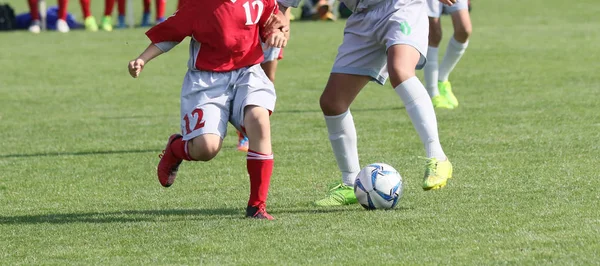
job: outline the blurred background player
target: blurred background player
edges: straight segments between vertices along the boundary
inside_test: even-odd
[[[79,0],[80,3],[84,20],[84,25],[86,30],[94,32],[98,30],[98,26],[96,21],[94,17],[92,16],[91,11],[90,5],[91,0]]]
[[[425,171],[422,187],[425,191],[443,188],[452,174],[452,165],[443,150],[439,138],[435,111],[426,89],[416,76],[415,69],[419,69],[425,65],[428,33],[428,24],[425,0],[373,0],[367,1],[343,0],[349,9],[355,11],[346,22],[343,41],[340,46],[327,83],[320,99],[320,105],[322,110],[334,156],[341,174],[341,182],[330,188],[327,196],[313,203],[318,206],[336,206],[358,203],[353,188],[355,179],[361,168],[358,154],[356,129],[349,107],[366,84],[372,80],[383,86],[389,76],[392,87],[403,103],[414,128],[422,141],[426,156]],[[451,5],[456,0],[439,0]]]
[[[105,4],[104,15],[100,24],[100,28],[105,31],[113,31],[113,26],[112,15],[114,7],[116,1],[118,6],[117,8],[118,14],[117,19],[118,17],[118,21],[117,28],[127,28],[126,21],[126,0],[105,0]]]
[[[335,0],[304,0],[302,8],[301,19],[306,20],[318,20],[333,21],[337,19],[335,15],[334,15],[332,11]]]
[[[115,1],[117,1],[118,5],[117,28],[126,28],[126,0],[111,0],[106,0],[105,5],[105,9],[104,16],[101,23],[100,28],[106,31],[110,31],[113,29],[112,14],[114,6]],[[142,18],[140,24],[141,27],[148,27],[153,25],[151,22],[151,0],[143,0],[143,11]],[[161,23],[165,20],[166,4],[167,0],[155,0],[156,9],[155,18],[155,24]],[[178,2],[178,8],[180,4],[181,6],[182,1]]]
[[[181,127],[183,135],[173,134],[169,139],[158,166],[157,175],[162,186],[168,187],[173,184],[180,164],[183,160],[192,161],[208,161],[215,157],[221,148],[223,139],[226,135],[228,121],[238,129],[245,132],[251,141],[247,157],[247,167],[250,178],[250,197],[246,211],[246,217],[271,220],[274,218],[266,212],[266,203],[273,165],[270,128],[270,114],[274,109],[276,99],[274,86],[259,65],[262,61],[263,53],[259,40],[259,36],[271,46],[283,47],[287,41],[284,32],[284,23],[275,23],[272,15],[278,13],[277,4],[272,0],[262,0],[256,9],[245,0],[222,2],[222,0],[204,0],[185,3],[182,8],[167,20],[155,26],[146,33],[151,43],[139,57],[128,64],[131,77],[138,77],[145,64],[157,56],[168,51],[188,36],[192,36],[190,43],[191,58],[188,62],[188,69],[181,91]],[[231,41],[225,36],[230,34],[240,37]],[[216,95],[208,99],[206,95]]]
[[[69,32],[70,28],[66,21],[67,17],[67,12],[68,0],[57,0],[58,4],[58,19],[56,22],[56,30],[63,33]],[[28,0],[29,9],[30,9],[31,20],[31,24],[28,30],[33,33],[39,33],[41,30],[40,13],[38,0]]]
[[[155,17],[155,23],[158,24],[164,21],[165,20],[166,0],[155,0],[155,6],[156,10]],[[142,19],[141,24],[142,27],[147,27],[152,25],[150,21],[151,13],[150,7],[151,5],[151,0],[143,0],[143,7],[144,7]]]
[[[85,29],[88,31],[94,32],[98,30],[98,25],[95,19],[91,13],[91,0],[79,0],[81,6]],[[67,18],[68,0],[58,0],[58,19],[56,23],[56,27],[57,31],[65,33],[70,31],[70,28],[67,22]],[[40,24],[39,4],[39,0],[28,0],[28,1],[32,21],[28,31],[35,33],[39,33],[41,29]],[[112,0],[106,0],[107,3]]]
[[[424,73],[425,85],[435,107],[440,108],[452,109],[458,107],[458,101],[452,91],[452,87],[448,79],[450,74],[461,58],[465,51],[468,45],[468,40],[472,31],[472,26],[469,11],[469,0],[458,0],[457,3],[451,6],[444,5],[436,0],[427,0],[428,6],[429,28],[429,45],[427,53],[427,62],[424,68]],[[446,13],[450,15],[453,23],[454,33],[449,42],[442,62],[438,66],[438,48],[442,38],[442,30],[440,17],[442,13]]]

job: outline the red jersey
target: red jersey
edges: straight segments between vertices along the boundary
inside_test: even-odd
[[[193,38],[192,45],[191,61],[198,70],[221,72],[226,72],[261,63],[263,59],[263,52],[259,40],[259,31],[264,32],[263,26],[271,15],[278,12],[277,0],[189,0],[184,3],[183,7],[165,21],[151,28],[146,34],[153,44],[164,42],[180,42],[189,35]],[[194,41],[199,43],[194,45]]]

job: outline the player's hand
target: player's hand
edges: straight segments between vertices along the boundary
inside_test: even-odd
[[[266,42],[267,46],[272,47],[280,48],[284,48],[287,44],[287,39],[285,35],[282,31],[278,31],[268,36]]]
[[[438,1],[446,5],[451,6],[457,2],[457,0],[440,0]]]
[[[138,58],[129,62],[128,68],[129,70],[129,74],[134,78],[140,77],[139,76],[140,74],[143,69],[145,63],[144,60]]]
[[[264,26],[265,32],[270,33],[274,33],[280,31],[289,34],[290,29],[289,24],[289,19],[281,12],[279,12],[279,13],[275,15],[271,15],[267,21]]]

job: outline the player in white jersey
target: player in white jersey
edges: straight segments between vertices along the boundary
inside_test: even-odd
[[[452,91],[452,87],[448,79],[450,74],[464,53],[468,45],[468,40],[472,31],[472,26],[469,13],[469,6],[468,0],[458,0],[456,4],[449,6],[444,5],[435,0],[427,0],[428,4],[429,30],[429,45],[427,55],[427,63],[424,68],[425,84],[433,103],[436,108],[443,108],[452,109],[458,106],[458,102]],[[438,48],[442,38],[442,29],[440,19],[442,13],[450,14],[454,29],[454,33],[448,44],[442,63],[438,65]]]
[[[392,86],[403,102],[410,118],[425,147],[427,158],[427,163],[423,185],[424,190],[438,189],[446,185],[447,179],[451,177],[452,167],[442,148],[439,140],[435,112],[426,90],[415,74],[415,68],[421,68],[425,63],[428,31],[427,6],[424,0],[342,0],[344,4],[354,12],[348,19],[344,31],[344,39],[340,46],[327,84],[320,98],[320,105],[323,112],[334,154],[342,176],[342,183],[331,188],[327,197],[314,203],[318,206],[336,206],[357,203],[353,190],[354,180],[361,168],[358,157],[356,129],[349,108],[356,96],[369,81],[375,81],[383,86],[389,75]],[[451,6],[456,0],[439,0]]]

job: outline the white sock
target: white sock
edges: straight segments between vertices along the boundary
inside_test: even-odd
[[[446,160],[446,156],[443,151],[439,140],[436,116],[432,103],[422,84],[417,77],[412,77],[399,85],[394,89],[403,101],[409,116],[424,145],[426,152],[427,158],[435,158],[439,160]]]
[[[354,185],[354,181],[360,169],[357,147],[357,136],[353,118],[349,110],[344,113],[336,116],[325,116],[325,120],[328,130],[330,142],[339,168],[342,173],[342,180],[345,185],[352,186]]]
[[[451,72],[457,64],[464,53],[468,45],[468,41],[464,43],[459,42],[452,37],[449,41],[444,57],[439,67],[439,78],[438,76],[439,81],[447,81]]]
[[[427,53],[427,62],[424,68],[424,74],[425,86],[430,97],[432,98],[437,95],[439,95],[438,84],[438,48],[429,46]]]

